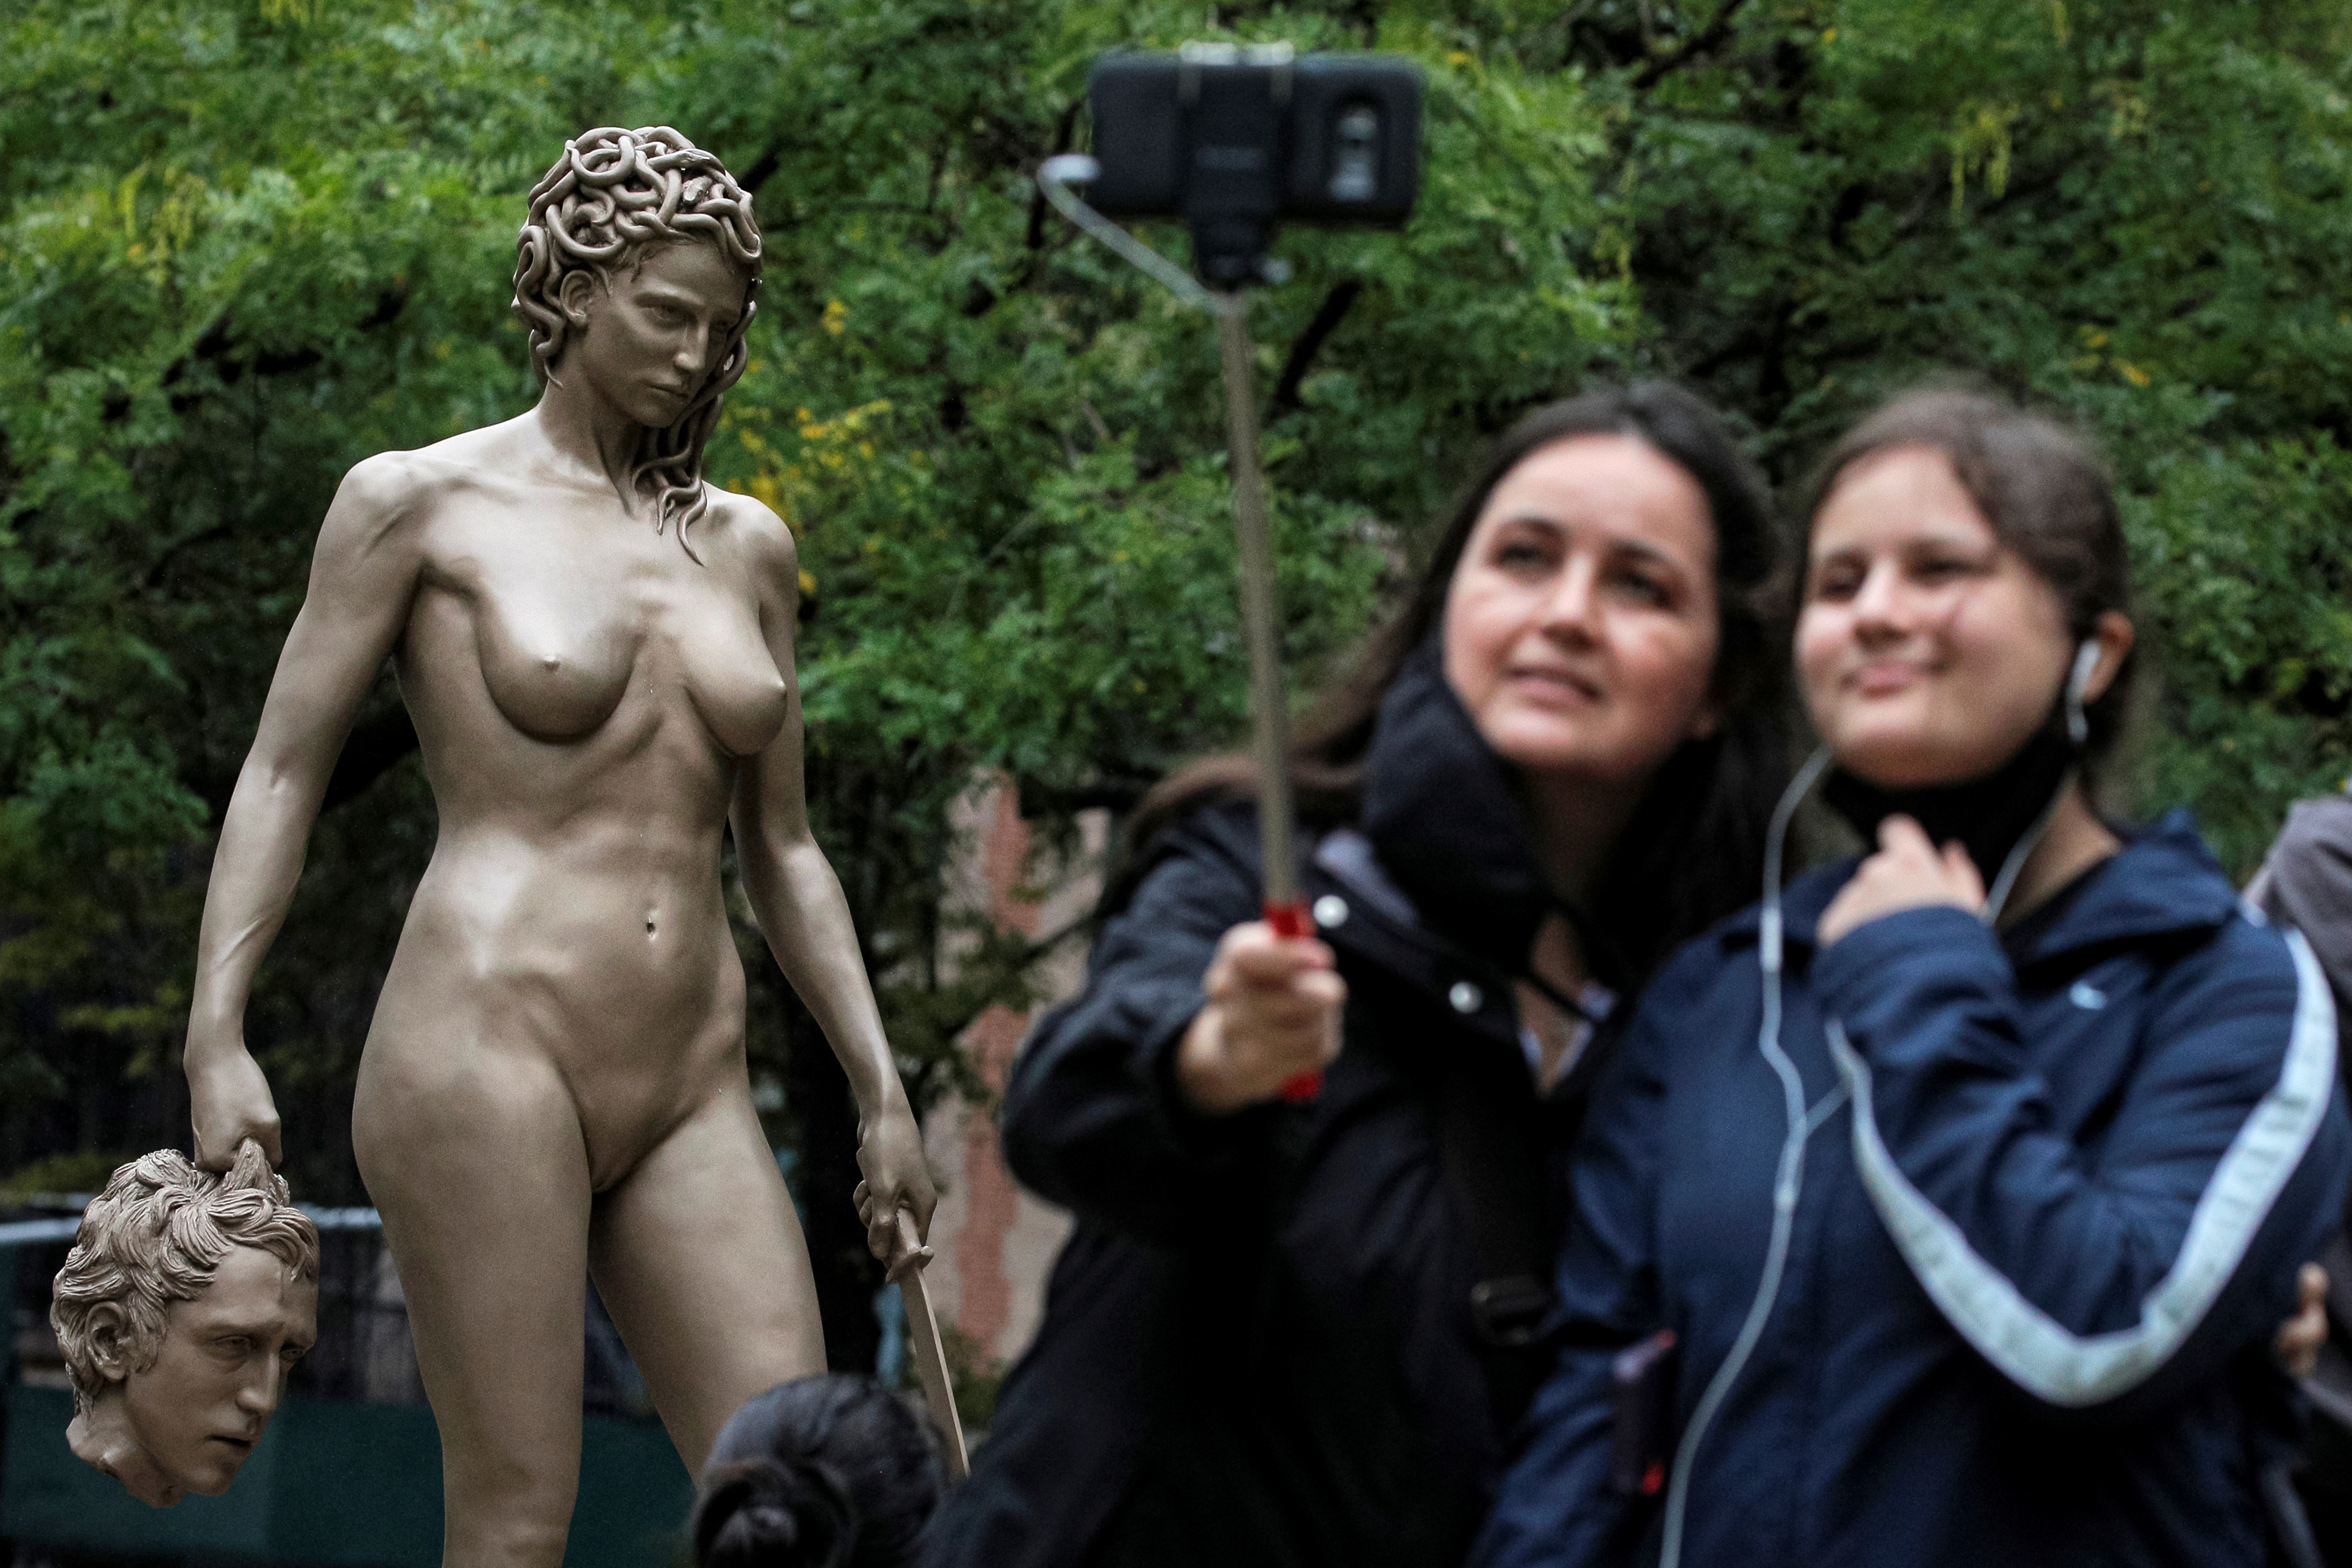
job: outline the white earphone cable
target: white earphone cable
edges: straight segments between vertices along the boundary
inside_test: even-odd
[[[1811,756],[1776,805],[1768,835],[1759,945],[1764,984],[1758,1047],[1781,1084],[1788,1131],[1779,1157],[1773,1193],[1773,1218],[1765,1263],[1754,1297],[1733,1346],[1704,1392],[1677,1446],[1666,1497],[1659,1568],[1680,1568],[1689,1483],[1698,1447],[1760,1339],[1778,1298],[1792,1241],[1795,1214],[1802,1188],[1805,1150],[1811,1135],[1843,1102],[1850,1088],[1843,1079],[1810,1109],[1805,1105],[1803,1078],[1779,1041],[1782,1007],[1783,931],[1781,896],[1786,835],[1797,809],[1833,760],[1825,745]],[[1982,918],[1989,927],[1996,921],[2032,851],[2041,841],[2078,774],[2070,765],[2046,805],[2005,861],[1990,893]],[[2079,749],[2088,738],[2083,699],[2101,650],[2096,641],[2085,640],[2078,650],[2063,694],[2069,741]]]
[[[1773,1194],[1773,1221],[1765,1266],[1755,1297],[1730,1352],[1705,1391],[1677,1447],[1666,1498],[1660,1568],[1679,1568],[1688,1487],[1696,1453],[1713,1419],[1759,1339],[1776,1300],[1792,1237],[1795,1209],[1801,1188],[1804,1148],[1818,1121],[1807,1110],[1802,1078],[1780,1044],[1782,952],[1780,890],[1785,837],[1795,811],[1832,762],[1832,754],[1825,745],[1811,757],[1784,794],[1772,817],[1766,847],[1765,892],[1759,935],[1765,984],[1759,1047],[1781,1083],[1788,1130],[1780,1156]]]

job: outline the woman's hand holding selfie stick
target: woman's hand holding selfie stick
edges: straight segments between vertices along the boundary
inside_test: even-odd
[[[1263,921],[1234,927],[1222,939],[1202,984],[1208,1001],[1179,1043],[1175,1068],[1179,1089],[1192,1107],[1208,1114],[1225,1114],[1279,1097],[1292,1098],[1292,1086],[1303,1079],[1319,1079],[1321,1070],[1339,1052],[1339,1018],[1347,992],[1329,949],[1313,938],[1286,935]]]
[[[1217,312],[1239,547],[1241,604],[1249,648],[1253,746],[1256,761],[1265,931],[1286,943],[1308,942],[1328,968],[1329,952],[1312,941],[1313,925],[1297,889],[1292,836],[1293,805],[1287,764],[1286,694],[1281,665],[1253,388],[1253,355],[1245,326],[1244,296],[1238,291],[1223,296]],[[1337,1050],[1336,1011],[1329,1027],[1333,1048],[1279,1084],[1281,1098],[1297,1104],[1313,1100],[1320,1090],[1322,1067]]]

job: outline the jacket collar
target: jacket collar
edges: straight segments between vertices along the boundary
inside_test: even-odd
[[[1383,699],[1369,751],[1360,826],[1389,876],[1429,928],[1513,973],[1524,968],[1537,930],[1554,902],[1538,863],[1527,816],[1507,764],[1488,745],[1444,679],[1434,638],[1408,658]]]
[[[2178,808],[2128,837],[2122,848],[2020,958],[2021,965],[2041,963],[2087,949],[2118,945],[2219,928],[2240,909],[2239,894],[2204,843],[2189,813]],[[1815,868],[1787,887],[1782,899],[1784,931],[1790,945],[1814,946],[1819,919],[1859,865],[1859,858],[1849,858]],[[1727,946],[1755,941],[1760,919],[1760,906],[1750,906],[1721,928]]]

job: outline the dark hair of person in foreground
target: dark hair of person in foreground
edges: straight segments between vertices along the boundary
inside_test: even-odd
[[[1406,662],[1436,631],[1463,549],[1496,484],[1535,451],[1587,434],[1634,436],[1685,471],[1705,492],[1715,530],[1720,638],[1714,696],[1723,719],[1714,734],[1685,743],[1657,773],[1591,902],[1605,921],[1612,950],[1589,956],[1612,984],[1633,984],[1681,942],[1754,898],[1770,806],[1788,773],[1782,717],[1786,695],[1785,637],[1767,609],[1768,583],[1780,553],[1771,493],[1719,416],[1695,395],[1666,382],[1641,382],[1601,387],[1531,412],[1504,432],[1439,521],[1434,542],[1402,611],[1368,639],[1343,673],[1297,721],[1291,764],[1299,817],[1311,828],[1351,821],[1360,810],[1368,754],[1383,700]],[[1245,752],[1213,757],[1178,772],[1149,794],[1131,820],[1127,843],[1135,850],[1205,804],[1245,795],[1255,787],[1255,763]],[[1120,904],[1132,888],[1115,880],[1105,903]]]
[[[784,1383],[746,1403],[725,1426],[704,1468],[689,1532],[696,1568],[895,1568],[914,1563],[921,1533],[944,1493],[943,1471],[929,1431],[903,1401],[868,1377],[835,1373]]]

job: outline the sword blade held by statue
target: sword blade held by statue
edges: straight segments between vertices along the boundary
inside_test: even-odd
[[[931,1253],[919,1240],[912,1215],[901,1209],[896,1216],[898,1246],[887,1275],[899,1288],[906,1316],[908,1335],[917,1375],[932,1424],[940,1436],[942,1458],[951,1480],[961,1481],[969,1476],[969,1457],[940,1335],[922,1273]]]

